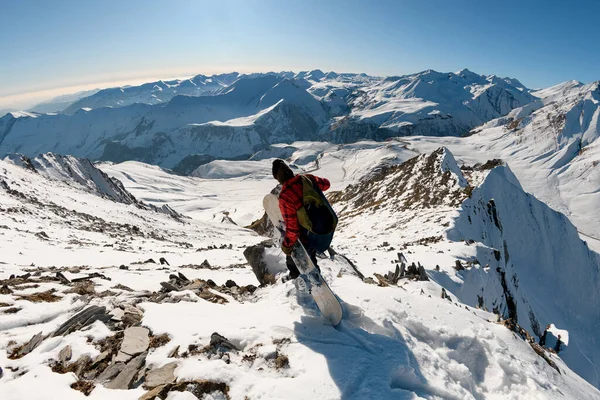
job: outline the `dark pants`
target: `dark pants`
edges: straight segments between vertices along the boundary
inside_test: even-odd
[[[324,252],[329,246],[333,237],[333,233],[325,235],[317,235],[311,232],[306,231],[302,231],[304,239],[302,242],[307,252],[315,267],[320,273],[320,269],[317,263],[317,251]],[[290,277],[294,279],[300,275],[299,270],[290,256],[286,256],[286,265],[290,273]]]

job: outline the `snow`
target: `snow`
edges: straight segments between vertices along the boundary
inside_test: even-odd
[[[600,398],[599,392],[573,372],[560,356],[550,356],[562,373],[551,368],[526,342],[496,322],[496,316],[473,306],[455,285],[475,293],[477,281],[450,268],[456,258],[464,259],[490,248],[486,241],[469,247],[463,242],[447,239],[428,245],[410,245],[403,251],[410,261],[421,262],[436,281],[420,282],[401,281],[400,287],[368,285],[346,272],[347,264],[340,258],[320,260],[325,278],[344,303],[345,317],[339,329],[326,325],[308,299],[296,293],[292,282],[260,288],[246,301],[240,302],[227,295],[228,304],[212,304],[187,291],[170,296],[184,299],[178,303],[139,303],[144,312],[142,324],[156,334],[167,333],[172,341],[148,354],[147,365],[160,366],[172,361],[179,363],[174,373],[179,381],[205,379],[227,383],[231,399],[306,398],[429,398],[462,399]],[[127,303],[136,292],[158,289],[168,274],[180,270],[190,279],[212,279],[219,285],[232,278],[239,285],[257,283],[249,267],[233,267],[243,262],[242,250],[264,239],[243,228],[222,221],[223,210],[241,225],[261,216],[261,197],[275,185],[269,171],[271,158],[251,162],[212,162],[212,171],[221,164],[223,173],[210,179],[176,176],[158,167],[135,162],[99,165],[107,174],[119,178],[137,198],[158,205],[167,204],[193,218],[182,223],[163,215],[100,197],[79,181],[34,172],[5,161],[0,161],[0,176],[11,188],[36,197],[41,204],[54,204],[98,216],[110,223],[128,223],[167,238],[162,240],[133,235],[110,236],[117,225],[107,226],[103,232],[81,230],[77,214],[59,216],[34,203],[24,202],[0,189],[1,207],[23,207],[31,212],[12,213],[0,233],[9,245],[3,253],[2,275],[20,274],[34,262],[35,267],[88,265],[90,270],[64,273],[69,279],[97,270],[113,280],[94,279],[97,291],[108,289],[119,283],[133,288],[134,294],[121,291],[114,297],[92,299],[93,303],[113,309],[115,303]],[[387,271],[397,254],[380,245],[385,241],[400,249],[403,243],[446,232],[459,224],[461,210],[444,203],[431,209],[415,207],[410,211],[392,212],[387,206],[352,217],[345,216],[342,204],[335,204],[343,222],[334,240],[335,248],[353,259],[366,276]],[[33,352],[18,360],[8,360],[4,350],[0,355],[4,376],[0,382],[6,399],[85,398],[68,386],[76,380],[74,374],[54,374],[47,365],[67,343],[72,346],[74,359],[84,354],[95,356],[99,351],[86,338],[102,339],[111,333],[102,322],[96,322],[90,329],[43,341]],[[359,183],[383,166],[394,167],[417,154],[398,142],[384,144],[369,141],[346,146],[301,142],[293,143],[295,168],[330,178],[335,191]],[[24,308],[16,314],[1,315],[0,347],[5,349],[10,340],[23,344],[39,331],[50,333],[84,304],[79,296],[59,293],[65,287],[56,282],[28,292],[54,287],[63,298],[55,303],[31,303],[9,295],[0,295],[0,301]],[[500,194],[528,198],[505,166],[469,179],[484,183],[473,192],[473,202],[487,189],[500,206],[518,203],[502,200]],[[203,355],[170,359],[166,357],[178,344],[183,351],[191,344],[208,345],[212,332],[220,332],[241,350],[231,354],[230,363]],[[526,282],[518,248],[510,241],[510,254],[518,273],[523,295],[530,301],[552,298]],[[570,331],[564,356],[573,355],[586,326],[580,322],[574,330],[553,311],[548,313],[561,329]],[[440,176],[449,170],[458,189],[464,191],[464,177],[449,151],[443,149],[439,156]],[[127,391],[108,390],[98,384],[88,398],[137,398],[145,392],[141,387]],[[574,270],[563,284],[579,289],[595,280]],[[507,220],[514,207],[498,209],[503,227],[517,243],[521,238]],[[564,307],[578,307],[583,319],[592,318],[587,312],[599,304],[586,290],[589,307],[566,303]],[[572,227],[562,251],[566,258],[580,244]],[[276,352],[289,357],[289,368],[275,369],[270,358]],[[136,262],[159,256],[167,258],[171,266],[162,271],[154,264]],[[182,266],[208,259],[217,270],[191,269]],[[283,255],[274,250],[269,261],[279,271],[285,270]],[[498,285],[490,275],[486,294],[488,302]],[[171,393],[169,399],[193,398],[189,392]],[[449,291],[452,301],[440,298],[441,284]],[[39,239],[32,233],[44,230],[50,240]],[[558,241],[546,236],[547,246],[558,246]],[[442,273],[453,279],[454,285],[441,280]],[[256,354],[254,361],[243,361],[243,355]],[[195,251],[216,244],[216,250]],[[31,388],[44,384],[43,394]],[[184,241],[194,245],[190,248],[177,244]],[[562,287],[560,293],[578,293]],[[217,248],[231,242],[232,249]],[[528,234],[522,222],[517,228]],[[401,227],[388,229],[402,220]],[[20,375],[5,367],[18,368]],[[124,263],[130,270],[118,269]],[[415,171],[427,170],[417,165]]]
[[[231,399],[358,399],[373,398],[478,399],[600,399],[600,313],[600,267],[599,172],[599,85],[569,82],[532,93],[515,79],[481,76],[465,69],[452,75],[429,71],[402,77],[381,78],[316,71],[292,74],[198,76],[188,81],[156,82],[134,89],[157,97],[176,88],[218,85],[216,92],[202,97],[178,96],[158,106],[140,104],[111,108],[96,108],[70,115],[10,114],[0,119],[1,154],[18,148],[35,159],[13,155],[0,162],[0,279],[35,271],[50,277],[60,270],[70,280],[96,271],[112,279],[92,278],[96,291],[113,291],[104,297],[69,294],[59,281],[46,280],[37,287],[12,286],[14,293],[0,295],[0,398],[5,399],[84,399],[84,394],[70,388],[77,376],[52,372],[50,366],[67,344],[72,347],[74,361],[83,355],[95,357],[101,352],[94,342],[114,334],[109,325],[99,321],[80,331],[45,340],[29,354],[15,360],[7,358],[14,346],[26,343],[37,333],[49,334],[86,305],[99,305],[118,315],[121,306],[135,304],[144,311],[141,325],[172,340],[148,353],[147,367],[175,362],[178,382],[201,379],[227,383]],[[158,291],[170,274],[184,273],[187,278],[258,285],[242,254],[245,248],[266,239],[245,228],[263,215],[262,198],[276,185],[270,172],[273,158],[285,158],[296,172],[306,172],[331,179],[330,195],[341,220],[332,246],[350,258],[367,278],[395,269],[399,253],[424,267],[431,281],[400,280],[398,285],[382,287],[360,281],[341,257],[320,259],[324,277],[343,303],[345,315],[338,329],[325,324],[309,297],[296,292],[293,282],[265,286],[242,298],[209,289],[229,301],[225,304],[210,303],[189,290],[167,294],[165,302],[150,302],[144,293]],[[140,159],[170,167],[189,154],[212,154],[220,157],[247,156],[240,160],[215,160],[197,168],[190,176],[179,176],[164,168],[137,161],[95,164],[75,157],[45,152],[50,150],[99,158],[105,149],[97,144],[112,140],[140,151]],[[216,331],[240,348],[226,359],[201,353],[184,358],[168,356],[178,345],[182,354],[190,345],[207,346]],[[557,368],[550,366],[522,336],[502,326],[510,316],[537,342],[548,325],[546,347],[552,349],[560,334],[560,353],[542,352]],[[140,385],[130,390],[111,390],[97,384],[90,399],[136,399],[146,392]],[[377,143],[411,126],[424,135],[470,129],[486,121],[467,137],[405,136]],[[284,255],[275,247],[267,250],[268,271],[279,277],[286,270]],[[52,289],[59,301],[34,303],[20,297]],[[170,392],[168,399],[196,399],[190,392]],[[290,366],[277,369],[273,356],[286,355]],[[357,122],[379,124],[374,132],[357,130]],[[114,97],[125,105],[127,88],[119,88]],[[156,207],[170,208],[184,216],[161,214]],[[169,267],[147,261],[167,258]],[[206,259],[212,269],[194,269]],[[215,391],[202,398],[226,398]],[[353,143],[337,144],[346,133]],[[11,306],[20,309],[14,314],[3,312]],[[128,286],[133,292],[115,288],[116,284]],[[504,161],[480,166],[493,158]],[[465,269],[455,269],[457,259]]]

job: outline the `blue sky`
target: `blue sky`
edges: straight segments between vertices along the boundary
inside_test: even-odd
[[[141,81],[152,78],[181,76],[213,72],[323,69],[344,72],[365,72],[376,75],[406,74],[431,68],[440,71],[456,71],[466,67],[477,73],[516,77],[529,87],[544,87],[572,79],[588,82],[600,80],[600,0],[554,1],[420,0],[370,1],[344,0],[225,0],[211,1],[189,0],[51,0],[0,0],[0,108],[79,89]]]

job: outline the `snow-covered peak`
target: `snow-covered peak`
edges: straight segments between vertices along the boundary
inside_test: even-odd
[[[87,159],[82,159],[71,156],[63,156],[50,153],[46,153],[38,156],[32,159],[19,154],[10,155],[4,160],[36,172],[50,179],[56,180],[72,184],[85,189],[102,197],[109,198],[114,201],[126,204],[135,204],[137,201],[134,196],[125,189],[120,181],[110,177],[99,169],[95,167],[91,161]]]
[[[557,85],[551,86],[551,87],[531,92],[533,95],[541,99],[545,104],[565,98],[573,95],[580,92],[581,88],[585,86],[584,84],[578,81],[574,80],[570,80]]]

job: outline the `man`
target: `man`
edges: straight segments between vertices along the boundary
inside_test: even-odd
[[[273,162],[272,172],[274,177],[282,186],[279,198],[279,205],[286,227],[285,235],[281,247],[286,256],[286,263],[290,273],[283,281],[296,278],[301,274],[291,258],[292,249],[297,240],[301,241],[315,266],[318,270],[316,253],[327,250],[332,240],[334,231],[337,225],[337,217],[323,193],[330,188],[330,182],[326,179],[307,174],[294,175],[293,171],[280,158]]]

